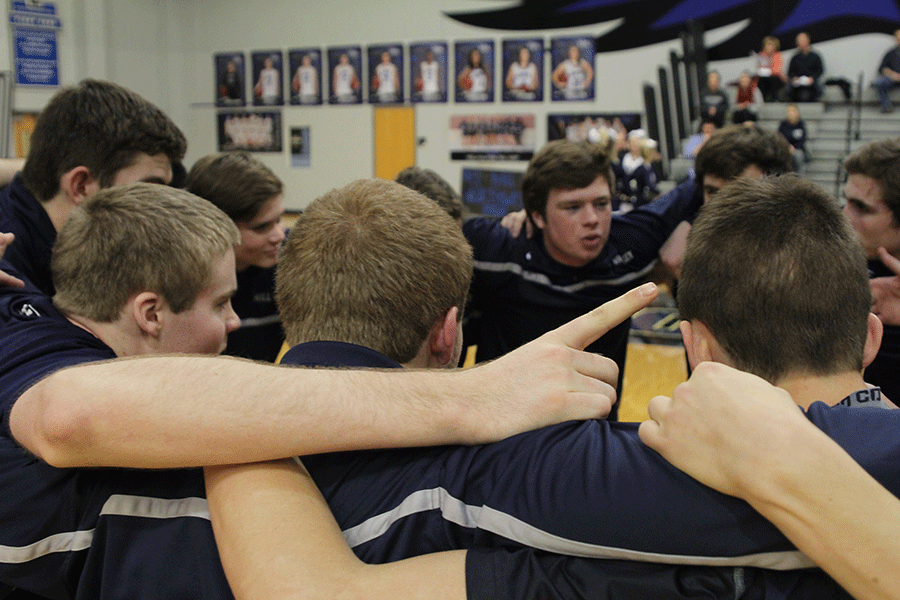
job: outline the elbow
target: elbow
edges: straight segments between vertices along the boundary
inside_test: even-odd
[[[40,459],[52,466],[59,468],[85,466],[80,458],[88,444],[90,427],[87,412],[75,402],[65,396],[65,384],[59,382],[57,376],[53,375],[37,384],[23,394],[15,404],[10,419],[10,424],[15,440]]]

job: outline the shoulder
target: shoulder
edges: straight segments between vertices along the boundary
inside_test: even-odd
[[[1,406],[8,407],[26,389],[43,377],[65,367],[86,362],[115,358],[113,351],[96,337],[71,323],[54,308],[49,298],[42,294],[21,290],[11,293],[0,292],[0,399]]]

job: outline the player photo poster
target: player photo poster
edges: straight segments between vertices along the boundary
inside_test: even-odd
[[[594,40],[589,37],[566,37],[551,39],[551,74],[552,100],[559,101],[589,101],[594,99],[594,61],[595,51]]]
[[[375,104],[403,103],[403,48],[399,43],[389,45],[378,45],[368,47],[369,90],[369,102]]]
[[[343,46],[328,48],[328,68],[330,88],[329,104],[358,104],[362,102],[362,89],[360,76],[362,72],[362,54],[360,46]]]
[[[245,150],[259,152],[282,152],[282,136],[281,115],[280,111],[262,112],[218,112],[218,147],[219,151]]]
[[[214,65],[216,77],[216,106],[242,107],[246,105],[245,86],[245,58],[243,53],[237,52],[214,54]]]
[[[492,102],[494,98],[494,42],[490,40],[457,42],[455,46],[456,90],[455,98],[457,102]]]
[[[502,97],[504,101],[513,102],[543,101],[543,70],[544,60],[543,39],[525,39],[504,40],[502,44],[502,66],[504,77],[502,84]]]
[[[258,106],[279,106],[284,104],[283,87],[282,79],[283,75],[283,62],[281,50],[252,52],[251,56],[253,79],[253,105]]]
[[[410,44],[410,97],[413,103],[422,102],[439,103],[448,101],[448,48],[446,43],[442,42],[427,42]]]
[[[322,104],[322,52],[317,48],[301,48],[288,51],[289,74],[291,75],[291,83],[290,104],[295,105],[317,105]]]

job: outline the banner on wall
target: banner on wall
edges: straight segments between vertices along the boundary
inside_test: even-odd
[[[446,102],[448,98],[448,45],[444,42],[427,42],[410,44],[410,97],[413,103],[439,103]]]
[[[557,101],[590,101],[594,99],[594,39],[587,37],[564,37],[551,39],[551,66],[552,100]]]
[[[294,105],[317,105],[322,104],[322,88],[321,84],[322,54],[318,48],[302,48],[288,50],[289,73],[292,74],[291,81],[291,88],[290,103]]]
[[[494,102],[494,40],[457,42],[455,46],[456,84],[455,98],[457,102]]]
[[[281,115],[280,111],[264,112],[245,112],[219,112],[218,117],[218,151],[225,151],[244,150],[258,152],[282,152],[282,138]]]
[[[535,118],[533,114],[521,115],[459,115],[450,117],[449,144],[452,160],[530,160],[534,153],[535,145]]]
[[[534,102],[543,100],[543,73],[544,57],[543,40],[536,38],[520,39],[504,40],[502,44],[503,68],[505,75],[502,83],[503,95],[503,100],[509,102]]]
[[[9,19],[13,30],[15,77],[16,85],[35,86],[59,86],[59,65],[57,32],[61,27],[61,21],[56,15],[56,7],[54,3],[34,1],[12,1]]]
[[[214,54],[214,63],[216,82],[216,90],[215,94],[217,106],[228,106],[237,107],[246,105],[245,86],[245,58],[243,53],[239,52],[230,52]]]

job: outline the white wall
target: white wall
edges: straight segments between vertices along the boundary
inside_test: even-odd
[[[446,40],[452,52],[454,40],[495,39],[498,51],[502,40],[533,35],[488,30],[467,26],[443,16],[444,11],[483,9],[488,4],[477,0],[439,0],[433,3],[416,0],[323,0],[251,2],[235,0],[55,0],[64,26],[59,35],[60,75],[64,85],[89,77],[108,78],[137,91],[166,110],[185,132],[190,142],[187,164],[216,149],[213,54],[221,52],[336,45],[395,43]],[[635,50],[600,54],[596,59],[597,86],[595,102],[458,104],[416,105],[416,134],[427,142],[418,149],[419,164],[436,170],[457,185],[464,163],[449,160],[447,125],[451,115],[477,113],[535,113],[538,141],[546,139],[547,112],[643,112],[642,81],[655,81],[658,64],[668,64],[669,51],[680,46],[674,41]],[[359,177],[370,177],[373,171],[372,105],[352,106],[283,107],[285,133],[291,126],[311,126],[312,168],[290,168],[288,153],[257,155],[285,181],[288,208],[301,208],[325,191]],[[843,74],[854,81],[860,69],[870,78],[883,52],[892,45],[891,36],[871,34],[818,45],[831,75]],[[37,110],[51,97],[53,91],[17,89],[14,101],[17,110]],[[550,37],[581,34],[596,35],[613,25],[600,25],[535,33],[549,41]],[[714,64],[728,81],[750,64],[749,58]],[[0,59],[12,69],[9,27],[0,31]],[[732,35],[741,24],[707,33],[713,41]],[[499,168],[524,169],[525,163],[503,163]]]

